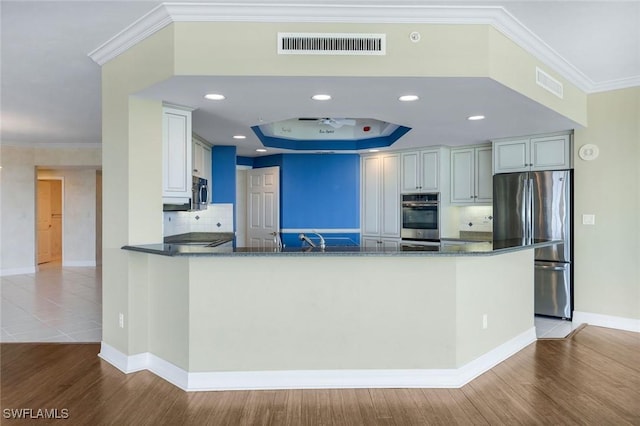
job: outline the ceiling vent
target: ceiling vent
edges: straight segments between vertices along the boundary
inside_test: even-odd
[[[536,67],[536,83],[540,86],[562,99],[563,97],[563,84],[549,75],[538,67]]]
[[[386,55],[386,34],[380,34],[330,33],[278,33],[278,54],[326,55]]]

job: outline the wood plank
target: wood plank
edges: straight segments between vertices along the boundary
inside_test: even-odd
[[[96,356],[100,349],[98,344],[0,343],[0,408],[67,409],[73,424],[281,425],[395,425],[578,424],[640,425],[640,335],[633,333],[588,326],[568,339],[541,340],[529,346],[460,389],[335,389],[203,392],[187,393],[149,372],[143,371],[126,375]],[[20,422],[3,418],[3,425]]]

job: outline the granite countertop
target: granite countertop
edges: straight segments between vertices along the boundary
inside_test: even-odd
[[[545,240],[536,240],[530,245],[524,245],[522,239],[487,242],[475,242],[464,244],[432,246],[423,246],[417,245],[409,247],[391,248],[367,248],[356,246],[331,246],[324,249],[305,247],[287,247],[279,249],[270,249],[242,247],[238,248],[228,247],[209,247],[202,245],[194,245],[171,243],[165,243],[129,246],[121,247],[126,250],[173,257],[188,256],[322,256],[458,256],[489,256],[527,249],[542,247],[559,243],[561,241]]]
[[[201,244],[219,242],[220,244],[233,240],[235,236],[233,232],[192,232],[188,233],[173,235],[164,237],[164,244],[194,244],[203,243]]]

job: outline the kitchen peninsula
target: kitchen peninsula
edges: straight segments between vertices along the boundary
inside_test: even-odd
[[[148,352],[124,359],[104,342],[100,356],[124,370],[149,369],[185,390],[365,387],[459,387],[535,340],[533,305],[533,249],[552,242],[539,242],[533,245],[485,243],[446,247],[439,251],[368,250],[357,247],[331,247],[324,251],[293,249],[280,250],[181,246],[172,244],[125,246],[133,262],[147,267],[136,270],[138,280],[148,284]]]

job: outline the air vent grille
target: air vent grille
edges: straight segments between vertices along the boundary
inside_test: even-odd
[[[540,69],[541,68],[536,67],[536,83],[540,86],[562,99],[563,97],[563,84],[557,80],[552,77],[548,74]]]
[[[386,34],[380,34],[329,33],[278,33],[278,54],[328,55],[386,55]]]

